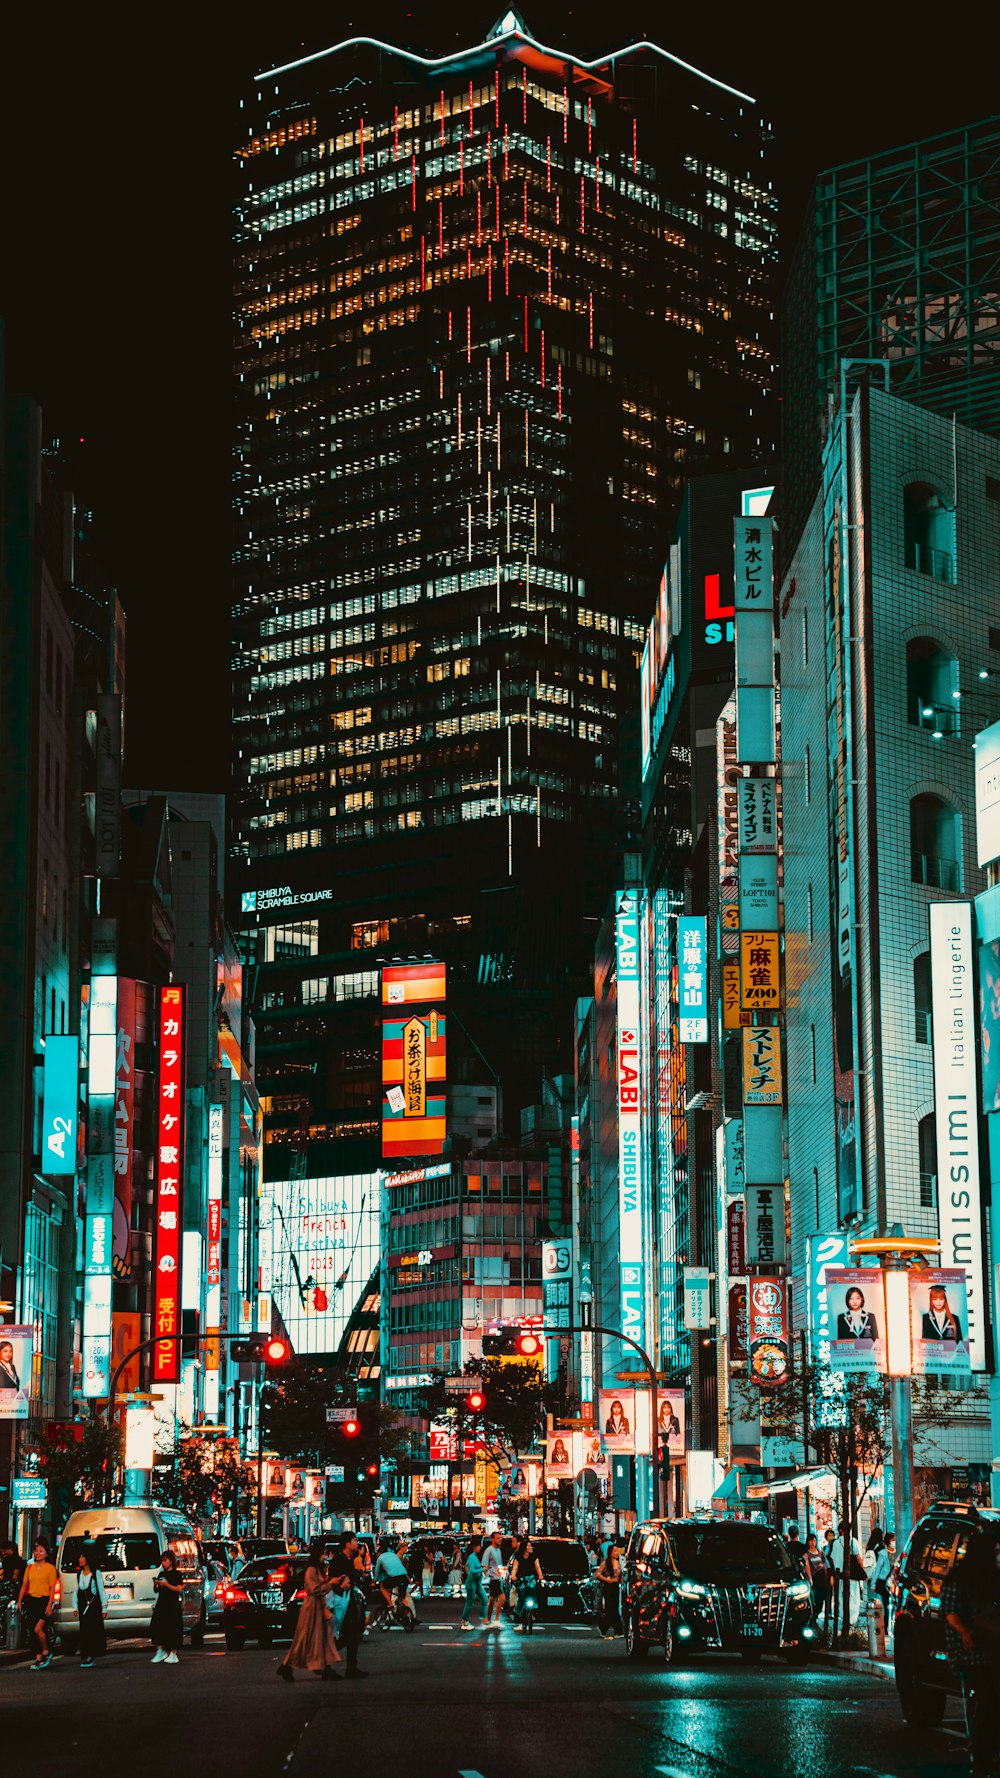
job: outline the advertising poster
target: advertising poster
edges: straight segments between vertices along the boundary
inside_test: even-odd
[[[972,1371],[983,1371],[988,1361],[979,1140],[979,1092],[974,1037],[977,1014],[973,983],[974,953],[971,904],[932,902],[928,907],[932,987],[934,1091],[937,1156],[940,1259],[944,1268],[962,1268],[966,1276],[966,1327]]]
[[[752,1380],[762,1387],[777,1387],[786,1382],[789,1374],[789,1343],[787,1285],[783,1277],[753,1277],[748,1284],[748,1321],[749,1373]]]
[[[574,1446],[575,1436],[573,1432],[567,1430],[548,1434],[546,1440],[546,1462],[547,1480],[560,1480],[574,1477],[577,1471]]]
[[[672,1456],[680,1456],[685,1448],[686,1413],[685,1392],[681,1387],[658,1391],[658,1433],[660,1445]]]
[[[635,1455],[635,1391],[630,1389],[610,1390],[599,1390],[599,1411],[603,1445],[606,1452],[624,1455]]]
[[[608,1459],[599,1433],[584,1433],[582,1441],[582,1467],[593,1470],[603,1490],[607,1481],[609,1473]]]
[[[839,1268],[826,1271],[826,1288],[830,1334],[830,1366],[834,1370],[850,1373],[872,1373],[886,1371],[884,1312],[884,1295],[881,1273],[877,1268]]]
[[[0,1326],[0,1420],[26,1420],[29,1416],[29,1403],[31,1387],[34,1331],[31,1326],[18,1325]]]
[[[985,1114],[1000,1109],[1000,939],[981,945],[979,952],[979,993],[980,1039],[982,1066],[982,1109]]]
[[[735,961],[727,961],[722,963],[722,996],[723,1026],[724,1030],[737,1030],[752,1023],[752,1015],[741,1008],[741,987],[740,964]]]
[[[745,1207],[743,1199],[733,1199],[728,1202],[726,1208],[727,1230],[727,1271],[731,1277],[741,1277],[746,1273]]]
[[[748,1185],[745,1190],[746,1204],[746,1227],[745,1231],[746,1263],[752,1266],[774,1266],[784,1264],[786,1256],[786,1213],[784,1187],[780,1185]]]
[[[779,939],[777,931],[741,931],[741,1006],[746,1011],[774,1011],[780,1007],[779,952]]]
[[[922,1270],[911,1270],[909,1275],[913,1375],[921,1375],[928,1373],[969,1374],[970,1368],[966,1274],[962,1269],[929,1268]]]
[[[439,961],[410,965],[385,965],[381,976],[382,1024],[382,1153],[385,1160],[420,1155],[441,1155],[447,1135],[446,1100],[446,966]]]
[[[705,916],[679,916],[677,927],[680,1010],[678,1024],[678,1035],[680,1043],[707,1043],[709,1038],[707,938],[707,922]]]
[[[760,1026],[743,1030],[743,1099],[745,1105],[780,1106],[782,1101],[781,1041],[778,1027]]]
[[[748,1362],[748,1320],[747,1287],[744,1281],[730,1285],[728,1303],[729,1353],[731,1362],[740,1364]]]

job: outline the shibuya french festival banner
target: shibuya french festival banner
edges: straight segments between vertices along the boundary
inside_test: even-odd
[[[606,1452],[627,1455],[635,1455],[635,1390],[599,1390],[599,1412],[603,1444]]]
[[[928,1268],[909,1272],[910,1310],[913,1375],[929,1373],[968,1374],[970,1370],[966,1273],[960,1269]]]
[[[29,1402],[31,1389],[34,1330],[32,1326],[0,1326],[0,1420],[26,1420],[29,1416]]]
[[[847,1373],[867,1373],[886,1372],[886,1356],[884,1316],[884,1294],[881,1271],[876,1268],[828,1268],[826,1272],[826,1290],[829,1320],[831,1369]]]

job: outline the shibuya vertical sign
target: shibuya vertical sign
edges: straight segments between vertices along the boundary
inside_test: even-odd
[[[640,898],[638,890],[628,889],[616,893],[617,1061],[620,1301],[621,1331],[642,1343],[644,1338],[645,1303],[643,1253],[642,1182],[642,1120],[639,935],[640,927]]]
[[[969,1358],[973,1372],[986,1369],[986,1339],[979,1145],[979,1110],[976,1055],[977,1012],[973,972],[972,909],[966,902],[932,903],[929,908],[933,1028],[933,1049],[941,1266],[962,1269],[966,1278]]]
[[[163,986],[160,997],[157,1121],[156,1219],[153,1331],[156,1335],[177,1335],[181,1332],[180,1297],[184,1107],[183,1088],[184,996],[181,986]],[[179,1344],[174,1339],[153,1348],[153,1381],[164,1383],[177,1383],[180,1372]]]

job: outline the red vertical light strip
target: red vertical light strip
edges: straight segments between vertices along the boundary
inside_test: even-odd
[[[469,133],[470,139],[473,134],[474,127],[473,110],[473,83],[470,78],[469,87]]]
[[[510,381],[510,354],[509,350],[506,350],[505,355],[505,381],[508,385]],[[498,428],[499,426],[499,415],[498,417]]]
[[[486,161],[487,183],[488,189],[492,184],[492,134],[489,130],[487,133],[487,150]]]
[[[564,144],[568,139],[568,113],[569,109],[568,94],[568,87],[564,85],[563,125],[563,136]]]
[[[587,106],[588,154],[592,152],[593,122],[592,107],[592,101],[588,97]]]
[[[471,246],[467,246],[466,271],[466,275],[467,279],[471,280],[472,273]]]
[[[581,234],[585,233],[585,192],[584,177],[581,173],[580,186],[580,230]]]
[[[492,243],[488,244],[487,267],[488,300],[492,301],[493,256],[492,253]]]
[[[499,112],[500,104],[500,95],[499,68],[495,72],[495,123],[497,128],[499,128],[500,116]]]
[[[506,237],[504,239],[504,269],[505,295],[509,296],[510,290],[509,267],[509,243]]]
[[[500,187],[498,182],[495,189],[495,228],[496,238],[499,243],[501,230],[500,223]]]
[[[560,196],[557,192],[555,199],[555,222],[557,229],[560,225]]]
[[[634,118],[632,127],[633,145],[633,172],[637,173],[637,119]]]
[[[467,309],[467,363],[471,363],[472,336],[471,321],[471,305]]]
[[[548,136],[546,146],[546,187],[547,191],[551,191],[551,136]]]
[[[547,251],[547,291],[548,299],[551,303],[552,297],[552,249],[550,245]]]
[[[398,160],[399,132],[399,109],[397,104],[394,109],[393,142],[393,156],[394,162]]]
[[[593,293],[589,292],[589,343],[592,350],[594,345],[594,304]]]
[[[560,420],[563,414],[562,395],[562,367],[560,363],[557,366],[557,416]]]
[[[422,233],[420,244],[421,284],[421,291],[426,291],[426,237]]]
[[[523,226],[525,237],[527,240],[528,224],[528,182],[525,178],[523,193]]]
[[[527,88],[526,67],[522,67],[522,122],[526,124],[527,120]]]
[[[595,162],[595,181],[596,203],[596,208],[599,212],[601,207],[600,194],[601,186],[600,157],[598,156]]]
[[[439,200],[438,236],[439,258],[443,260],[443,200]]]
[[[476,195],[476,222],[477,246],[481,246],[482,242],[482,201],[481,188],[477,188]]]
[[[453,313],[449,309],[447,317],[447,336],[449,341],[452,341],[453,337]]]
[[[440,93],[440,142],[443,147],[446,139],[445,132],[445,96],[443,88]]]
[[[183,1089],[184,1025],[184,994],[180,986],[164,986],[160,994],[157,1123],[157,1175],[153,1323],[155,1335],[175,1335],[181,1333],[181,1256],[184,1104]],[[153,1348],[153,1381],[176,1384],[180,1376],[179,1346],[172,1341]]]
[[[509,174],[509,129],[505,123],[504,128],[504,179],[506,180]]]
[[[464,195],[464,140],[459,138],[459,185],[460,195]]]

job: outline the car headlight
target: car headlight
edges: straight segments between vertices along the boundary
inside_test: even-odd
[[[811,1594],[811,1586],[804,1580],[798,1580],[788,1584],[787,1593],[789,1598],[800,1600],[809,1598]]]
[[[692,1598],[703,1598],[708,1596],[708,1589],[702,1584],[684,1580],[678,1583],[676,1590],[681,1597]]]

